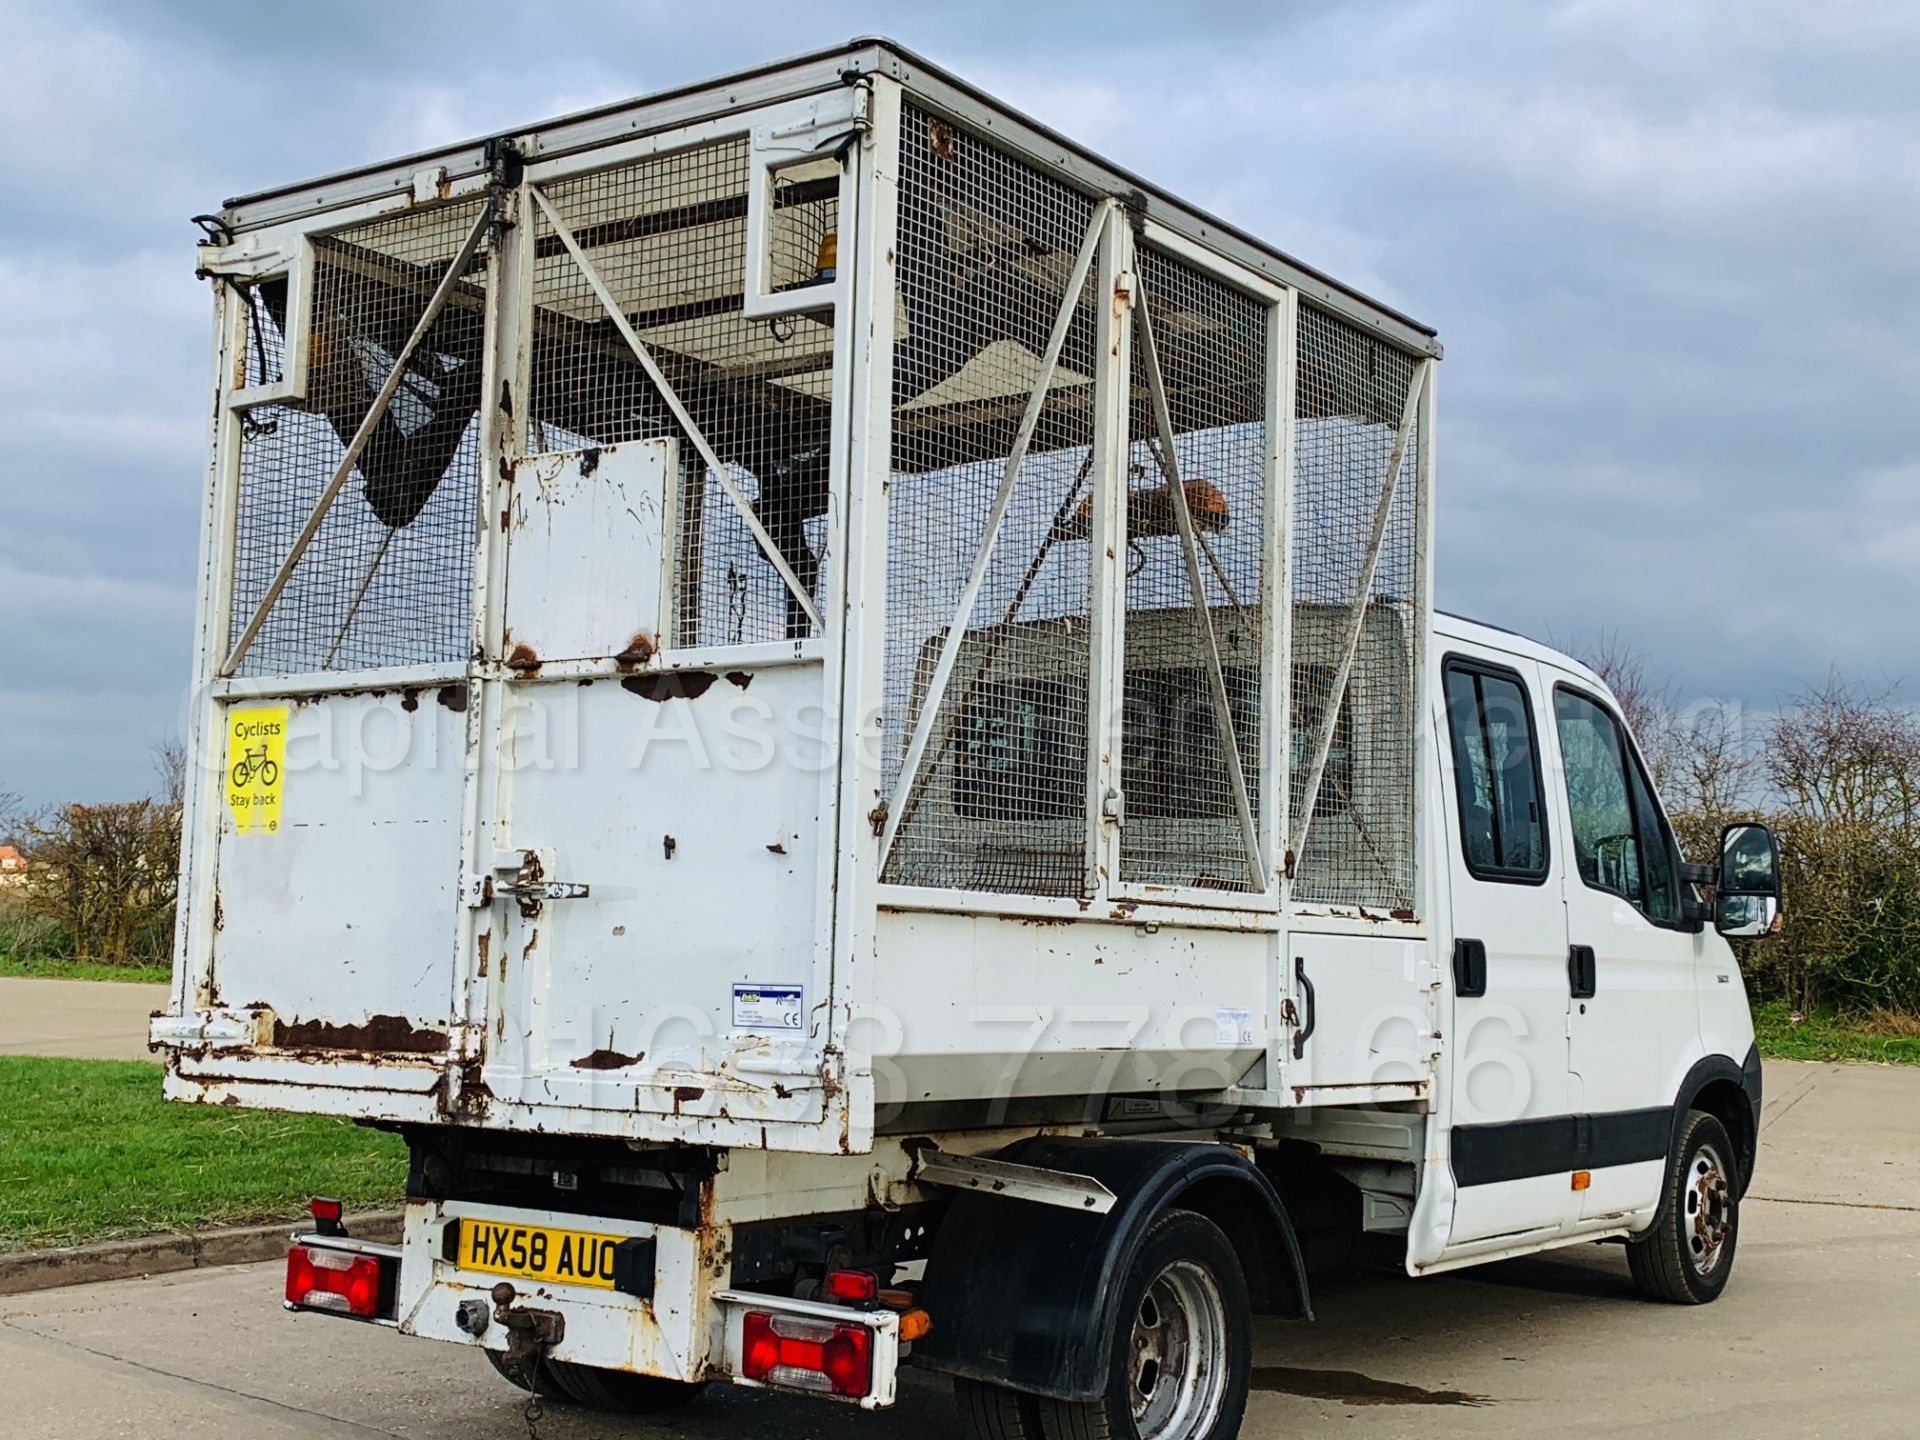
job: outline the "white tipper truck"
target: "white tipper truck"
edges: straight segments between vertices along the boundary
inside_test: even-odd
[[[345,1116],[404,1136],[410,1157],[401,1243],[351,1237],[326,1204],[289,1253],[286,1304],[477,1349],[523,1388],[593,1406],[659,1411],[722,1381],[887,1407],[904,1363],[949,1374],[976,1435],[1231,1437],[1245,1408],[1253,1313],[1309,1316],[1309,1265],[1376,1236],[1417,1276],[1577,1242],[1618,1240],[1642,1292],[1698,1304],[1727,1284],[1755,1153],[1760,1071],[1730,935],[1764,935],[1778,918],[1777,850],[1764,828],[1732,827],[1707,865],[1685,863],[1608,687],[1565,654],[1432,609],[1436,338],[1430,330],[1126,173],[887,40],[865,40],[707,83],[231,202],[200,220],[216,314],[180,915],[171,1001],[152,1026],[174,1100]]]

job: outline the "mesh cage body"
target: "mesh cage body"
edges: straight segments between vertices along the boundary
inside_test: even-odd
[[[1122,879],[1164,886],[1249,889],[1248,852],[1223,746],[1208,657],[1209,622],[1227,691],[1229,716],[1257,827],[1262,813],[1260,776],[1264,667],[1264,555],[1269,483],[1267,306],[1189,265],[1145,247],[1138,251],[1140,302],[1149,309],[1178,466],[1165,465],[1143,351],[1136,336],[1130,386],[1126,630],[1123,694],[1122,787],[1127,802],[1119,849]],[[1176,468],[1187,493],[1204,593],[1196,603],[1169,491]]]
[[[1095,205],[1083,194],[909,104],[902,118],[898,252],[899,332],[895,350],[888,529],[883,756],[890,804],[906,806],[884,878],[899,883],[1050,895],[1080,895],[1087,881],[1085,804],[1089,699],[1089,547],[1079,509],[1091,493],[1096,285],[1085,282],[978,599],[932,729],[912,795],[896,792],[911,733],[928,700],[934,667],[964,590]]]
[[[483,252],[475,258],[415,355],[364,453],[243,659],[238,674],[261,676],[463,661],[467,652],[479,457],[478,440],[488,275]],[[242,417],[229,631],[236,636],[249,622],[482,208],[478,200],[417,210],[314,239],[307,399],[257,407]],[[287,284],[282,279],[250,287],[246,295],[244,380],[250,385],[274,381],[285,362]]]
[[[1336,701],[1332,690],[1366,560],[1375,511],[1416,367],[1415,359],[1344,320],[1302,304],[1298,323],[1298,388],[1292,548],[1292,701],[1290,758],[1292,814],[1300,816],[1316,734]],[[1357,648],[1293,883],[1296,900],[1399,910],[1413,906],[1416,725],[1414,669],[1423,602],[1418,557],[1421,505],[1418,425],[1408,441],[1369,590]]]
[[[827,548],[834,344],[831,310],[754,319],[743,313],[750,162],[747,138],[735,137],[552,183],[542,188],[793,571],[816,599]],[[543,212],[534,221],[532,383],[526,448],[534,454],[673,435],[682,439],[670,643],[683,646],[736,644],[804,637],[810,628],[798,603],[667,406]],[[774,290],[801,290],[822,278],[823,242],[837,230],[840,165],[831,159],[776,172],[769,248]]]

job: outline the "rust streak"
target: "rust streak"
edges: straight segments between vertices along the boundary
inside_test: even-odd
[[[400,1015],[377,1015],[358,1025],[337,1025],[318,1020],[289,1022],[275,1021],[272,1044],[277,1048],[373,1051],[430,1054],[444,1053],[449,1046],[446,1032],[420,1028]]]
[[[717,678],[711,673],[702,671],[686,671],[626,677],[621,682],[622,688],[641,697],[657,703],[679,698],[694,699],[706,693]]]
[[[583,1070],[608,1070],[624,1068],[637,1064],[644,1059],[644,1051],[629,1056],[606,1047],[570,1061],[571,1068]]]
[[[657,645],[653,636],[645,631],[638,631],[632,637],[625,648],[613,657],[615,662],[623,671],[647,665],[657,652]]]
[[[465,713],[469,704],[469,692],[466,684],[449,684],[440,688],[437,693],[437,700],[440,705],[456,713]]]

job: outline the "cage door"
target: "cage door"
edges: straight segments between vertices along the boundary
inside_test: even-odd
[[[669,484],[678,473],[678,442],[668,438],[528,458],[516,464],[507,512],[508,550],[505,655],[509,667],[524,669],[550,661],[626,657],[629,663],[644,663],[658,650],[662,623],[664,524]]]

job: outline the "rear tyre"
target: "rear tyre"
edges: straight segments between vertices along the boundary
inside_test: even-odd
[[[1627,1246],[1629,1269],[1636,1288],[1644,1298],[1670,1304],[1695,1305],[1710,1303],[1722,1293],[1732,1272],[1739,1231],[1739,1182],[1731,1139],[1721,1121],[1706,1112],[1688,1111],[1669,1164],[1661,1218],[1652,1229]]]
[[[657,1414],[680,1409],[698,1398],[707,1389],[704,1382],[680,1382],[621,1370],[593,1367],[566,1362],[550,1361],[556,1380],[573,1398],[586,1407],[607,1412],[634,1414]]]
[[[1040,1400],[1039,1413],[1046,1440],[1231,1440],[1239,1432],[1249,1389],[1251,1365],[1251,1305],[1242,1265],[1226,1236],[1212,1221],[1192,1212],[1173,1210],[1162,1216],[1149,1231],[1120,1290],[1113,1328],[1106,1339],[1111,1354],[1107,1394],[1087,1404]]]
[[[537,1385],[530,1385],[523,1370],[508,1363],[500,1353],[487,1350],[487,1358],[499,1374],[523,1390],[532,1389],[542,1398],[574,1403],[590,1409],[627,1414],[657,1414],[678,1409],[698,1398],[706,1389],[705,1383],[686,1383],[622,1371],[542,1359],[537,1370]]]
[[[988,1383],[956,1377],[954,1381],[955,1398],[965,1431],[974,1440],[1042,1440],[1038,1398]]]
[[[550,1363],[544,1362],[538,1367],[537,1376],[530,1377],[526,1371],[508,1361],[502,1352],[489,1349],[482,1352],[493,1369],[503,1378],[523,1391],[531,1390],[542,1399],[557,1399],[569,1402],[573,1397],[560,1387],[554,1377]]]

